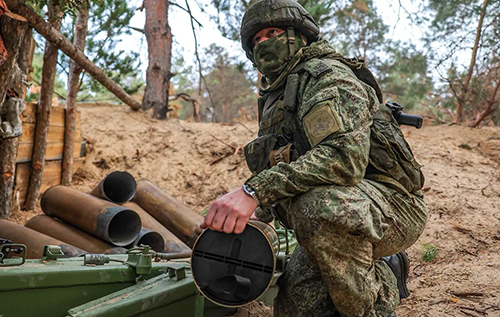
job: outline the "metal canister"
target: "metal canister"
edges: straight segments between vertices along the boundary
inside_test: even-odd
[[[136,192],[137,185],[135,180],[133,176],[127,172],[123,171],[114,171],[107,175],[89,194],[118,204],[121,204],[131,200],[134,196]]]
[[[141,227],[141,220],[137,213],[132,210],[126,208],[65,186],[58,185],[50,188],[44,192],[40,204],[45,214],[49,216],[55,217],[90,234],[100,238],[117,246],[126,246],[134,242],[140,233]]]
[[[15,243],[25,244],[27,248],[27,258],[41,258],[43,254],[44,245],[52,245],[61,247],[61,249],[66,257],[74,257],[82,255],[86,253],[85,251],[76,247],[31,229],[4,219],[0,219],[0,237],[13,241]]]
[[[121,247],[116,247],[102,240],[90,235],[85,232],[46,215],[37,215],[29,220],[24,226],[54,238],[65,242],[88,252],[94,253],[117,254],[122,254],[126,253],[126,249]]]
[[[211,301],[219,305],[230,307],[237,307],[248,303],[260,297],[271,284],[276,267],[276,257],[279,251],[279,238],[274,228],[267,224],[259,221],[250,221],[241,234],[227,234],[223,232],[205,230],[198,238],[193,247],[191,263],[192,272],[195,283],[202,294]]]
[[[133,200],[137,204],[158,221],[182,241],[190,247],[193,245],[201,231],[199,226],[203,221],[204,218],[190,208],[162,190],[152,183],[146,180],[141,180],[137,182],[137,190]]]

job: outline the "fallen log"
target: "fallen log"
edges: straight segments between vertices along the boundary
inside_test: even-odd
[[[119,99],[136,111],[137,110],[141,109],[141,103],[134,99],[112,80],[99,68],[87,58],[81,50],[80,50],[67,39],[58,31],[50,26],[42,17],[37,14],[34,10],[24,3],[18,0],[4,0],[11,11],[20,15],[27,19],[30,25],[42,36],[52,43],[74,61],[83,69]]]

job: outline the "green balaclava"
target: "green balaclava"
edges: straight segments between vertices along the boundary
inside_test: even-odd
[[[293,36],[291,43],[291,45],[289,40],[290,36],[289,32],[286,31],[274,37],[257,44],[253,49],[254,60],[257,68],[270,82],[274,82],[285,68],[296,52],[301,48],[306,45],[301,36]],[[293,48],[289,47],[293,44]]]

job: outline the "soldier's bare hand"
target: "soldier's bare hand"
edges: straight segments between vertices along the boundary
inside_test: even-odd
[[[209,228],[213,230],[220,231],[227,233],[242,233],[250,217],[257,207],[256,202],[244,192],[242,188],[240,187],[217,199],[211,206],[208,211],[204,221],[200,227],[203,229]]]

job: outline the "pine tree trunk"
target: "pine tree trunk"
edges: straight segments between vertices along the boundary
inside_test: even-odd
[[[47,142],[47,138],[54,88],[54,81],[55,77],[58,53],[58,48],[49,41],[46,40],[43,61],[40,94],[40,98],[37,106],[35,135],[33,153],[31,164],[31,175],[25,205],[25,210],[32,210],[36,207],[42,181],[43,169],[45,162],[45,158]],[[51,26],[57,30],[61,29],[61,18],[62,16],[60,0],[50,0],[48,4],[48,20]]]
[[[62,171],[61,184],[67,186],[71,183],[72,177],[74,150],[76,123],[76,102],[79,85],[79,81],[81,72],[81,68],[72,60],[69,61],[69,70],[65,111],[65,126],[64,143],[62,167]],[[83,2],[78,14],[75,25],[74,44],[79,50],[84,51],[85,43],[87,34],[88,8],[85,1]]]
[[[28,25],[25,19],[9,12],[0,15],[0,37],[2,38],[7,57],[0,66],[0,105],[2,105],[7,91],[7,84],[11,75],[11,71],[15,64],[18,57],[19,50],[24,49],[23,44],[23,39]],[[9,216],[12,193],[14,183],[15,169],[15,165],[17,153],[18,138],[6,139],[0,138],[0,218],[6,218]]]
[[[148,58],[149,62],[146,80],[147,84],[142,104],[144,110],[153,107],[153,117],[159,119],[166,119],[166,115],[168,110],[168,96],[170,80],[171,55],[172,37],[171,31],[168,25],[168,0],[144,0],[144,5],[146,9],[146,16],[145,29],[148,46]]]
[[[465,78],[461,93],[458,99],[457,108],[456,124],[463,122],[463,110],[465,103],[466,94],[467,94],[475,65],[477,53],[479,46],[479,42],[481,37],[483,21],[486,14],[486,9],[488,5],[490,0],[484,0],[477,29],[476,30],[476,36],[474,46],[472,51],[472,55],[471,60],[466,77]]]
[[[90,75],[123,102],[134,110],[138,110],[141,108],[141,104],[124,91],[124,90],[113,81],[99,68],[93,63],[79,50],[57,30],[53,28],[47,23],[31,8],[18,0],[5,0],[9,8],[27,19],[29,23],[38,33],[51,42],[59,49],[72,59]]]
[[[5,62],[8,56],[8,53],[6,49],[3,41],[1,35],[0,37],[0,66]],[[7,6],[3,0],[0,0],[0,14],[1,16],[4,12],[8,12],[9,11]]]

